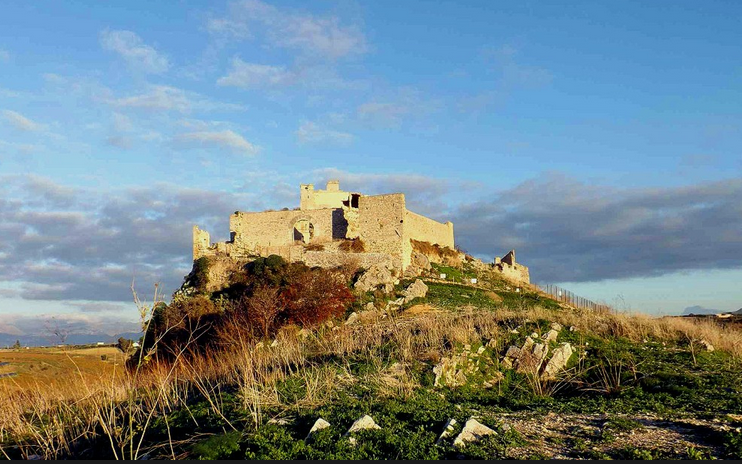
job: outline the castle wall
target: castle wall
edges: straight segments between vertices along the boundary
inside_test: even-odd
[[[390,195],[364,196],[359,197],[359,214],[358,221],[360,238],[363,242],[367,252],[374,253],[386,253],[391,255],[393,267],[402,270],[410,263],[410,250],[405,250],[403,244],[405,212],[405,198],[403,194],[388,194]]]
[[[302,260],[308,266],[313,267],[332,268],[347,263],[353,263],[364,269],[376,264],[388,267],[393,267],[392,259],[389,254],[381,253],[358,253],[336,252],[314,251],[304,251]]]
[[[336,182],[328,182],[326,190],[314,190],[313,184],[302,184],[300,188],[300,210],[312,210],[328,208],[342,208],[344,202],[348,200],[350,196],[350,192],[339,190],[339,184]]]
[[[210,256],[214,254],[210,246],[211,245],[209,232],[200,229],[198,226],[194,225],[193,228],[193,248],[192,252],[194,261],[204,256]]]
[[[521,264],[510,265],[506,263],[501,263],[497,268],[502,274],[505,278],[518,283],[529,284],[530,282],[529,270],[528,267]]]
[[[263,212],[236,212],[230,216],[230,231],[234,233],[234,247],[240,249],[255,249],[259,247],[292,246],[295,240],[294,225],[302,219],[309,221],[313,227],[313,235],[312,242],[332,241],[334,222],[343,221],[342,212],[336,213],[331,209],[321,209],[323,210],[300,211],[296,210]]]
[[[406,239],[412,239],[440,245],[454,249],[454,241],[453,226],[452,222],[442,223],[412,212],[407,209],[405,217],[405,227]]]

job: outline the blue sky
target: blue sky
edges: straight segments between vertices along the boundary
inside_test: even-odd
[[[342,186],[368,193],[405,192],[412,209],[442,220],[454,220],[457,243],[484,260],[515,247],[537,282],[559,283],[586,297],[649,313],[672,314],[694,305],[726,311],[742,307],[742,129],[742,5],[735,1],[673,2],[350,2],[250,2],[13,2],[3,5],[0,25],[0,253],[0,323],[20,331],[38,318],[59,315],[107,330],[135,319],[129,291],[132,275],[143,292],[159,279],[171,294],[189,268],[191,224],[204,224],[216,239],[227,239],[227,215],[233,211],[298,205],[298,184],[339,178]]]

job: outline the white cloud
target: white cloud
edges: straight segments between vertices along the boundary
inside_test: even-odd
[[[137,109],[149,111],[176,111],[182,113],[188,113],[194,110],[202,110],[206,111],[215,110],[241,110],[245,108],[237,104],[225,103],[213,101],[199,94],[191,92],[187,92],[181,89],[169,86],[158,85],[151,86],[147,92],[127,97],[117,98],[107,98],[102,101],[118,107]]]
[[[127,116],[120,113],[114,113],[112,117],[112,123],[113,129],[117,132],[128,132],[132,131],[134,127],[131,119]]]
[[[297,138],[300,144],[333,144],[346,145],[352,142],[354,137],[349,133],[327,129],[313,122],[305,121],[300,126],[296,133]]]
[[[100,33],[100,42],[102,47],[106,50],[115,52],[122,56],[127,63],[134,69],[141,72],[158,74],[167,71],[170,66],[168,58],[160,53],[152,47],[145,44],[141,38],[133,32],[124,30],[110,30],[106,29]]]
[[[151,110],[163,110],[168,111],[173,110],[181,112],[188,112],[191,108],[191,103],[182,90],[167,86],[154,86],[149,92],[133,96],[116,99],[110,102],[116,106]]]
[[[3,111],[4,118],[6,121],[18,130],[27,131],[36,131],[42,129],[43,126],[37,123],[14,111],[8,110]]]
[[[360,119],[371,120],[378,122],[387,123],[391,125],[398,125],[401,121],[402,117],[410,112],[410,108],[402,103],[379,102],[368,102],[359,106],[357,111]]]
[[[175,140],[177,144],[187,146],[193,143],[200,145],[213,145],[229,149],[235,153],[246,155],[254,155],[258,153],[259,147],[251,143],[240,135],[230,130],[217,131],[202,131],[186,133],[176,136]]]
[[[207,30],[224,36],[243,39],[252,36],[251,32],[259,27],[263,27],[268,40],[271,44],[281,47],[298,50],[304,54],[333,60],[351,55],[364,53],[367,49],[365,36],[357,25],[343,26],[337,16],[318,16],[306,13],[299,14],[287,9],[280,9],[259,0],[245,0],[230,4],[228,17],[210,19],[207,23]]]
[[[244,62],[239,58],[232,59],[232,68],[227,75],[222,77],[217,80],[217,84],[221,86],[231,86],[249,88],[288,85],[295,81],[293,74],[287,71],[282,67],[251,63]]]

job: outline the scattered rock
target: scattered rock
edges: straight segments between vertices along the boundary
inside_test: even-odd
[[[542,336],[542,341],[543,339],[546,343],[555,342],[557,339],[558,335],[558,331],[553,329],[551,329],[551,330]]]
[[[351,325],[357,322],[359,317],[357,313],[356,312],[352,312],[344,323],[344,325]]]
[[[361,430],[374,429],[380,429],[381,427],[376,424],[372,417],[368,415],[364,415],[353,423],[349,429],[344,436],[346,436],[350,434]]]
[[[704,339],[702,339],[701,341],[700,339],[700,343],[704,348],[705,350],[709,352],[713,352],[715,349],[713,345],[711,343]]]
[[[442,441],[443,440],[452,434],[454,429],[457,422],[455,419],[452,418],[448,420],[444,426],[444,430],[443,431],[440,435],[436,443],[437,444],[441,443]]]
[[[395,278],[392,274],[390,269],[385,266],[377,264],[373,264],[360,276],[354,285],[354,288],[362,292],[372,291],[378,287],[383,287],[384,292],[389,293],[393,290]]]
[[[421,280],[417,278],[404,292],[404,303],[410,302],[415,298],[419,297],[421,298],[427,296],[428,286]]]
[[[465,445],[468,442],[477,442],[486,436],[496,434],[496,432],[490,428],[482,424],[472,417],[466,423],[461,433],[454,439],[454,446],[460,447]]]
[[[517,360],[516,371],[522,373],[537,373],[540,369],[548,353],[548,346],[540,343],[532,343],[528,349],[522,347],[520,355]]]
[[[553,322],[550,327],[553,330],[560,332],[563,328],[559,323],[555,322]]]
[[[289,421],[287,419],[281,418],[273,418],[268,421],[268,424],[287,425],[289,424]]]
[[[275,348],[277,345],[278,347],[278,340],[276,339],[274,339],[272,343],[271,342],[270,347]]]
[[[308,439],[315,433],[330,426],[330,423],[320,417],[316,420],[314,424],[310,430],[305,440]]]
[[[557,373],[565,367],[570,358],[573,353],[573,349],[569,343],[564,343],[554,350],[552,357],[547,364],[542,374],[542,378],[551,379],[555,377]]]
[[[373,302],[369,302],[365,305],[365,309],[368,310],[374,310],[375,308],[375,306]]]

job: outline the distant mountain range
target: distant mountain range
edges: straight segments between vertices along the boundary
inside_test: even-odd
[[[686,307],[682,313],[682,315],[706,315],[723,314],[727,314],[742,315],[742,308],[732,312],[726,312],[715,309],[707,308],[697,305],[696,306]]]
[[[132,332],[125,332],[120,334],[110,335],[101,333],[83,334],[70,334],[66,339],[65,344],[79,345],[86,344],[94,344],[98,342],[103,342],[107,344],[117,342],[118,338],[122,337],[137,341],[142,335],[142,333]],[[55,346],[62,343],[59,339],[55,339],[51,337],[47,337],[32,335],[16,335],[4,333],[0,333],[0,348],[10,347],[18,340],[22,346],[36,347],[39,346]]]

